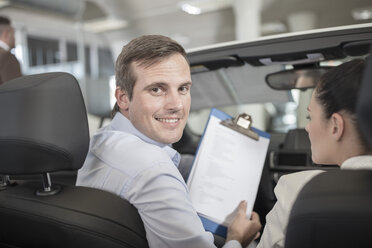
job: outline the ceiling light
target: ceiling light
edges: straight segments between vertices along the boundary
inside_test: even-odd
[[[128,26],[128,22],[124,20],[120,19],[113,18],[107,17],[109,18],[95,19],[84,22],[83,26],[86,31],[90,32],[94,32],[96,33],[109,31],[124,28]]]
[[[356,20],[365,20],[372,19],[372,7],[367,7],[363,8],[360,8],[352,10],[352,17]]]
[[[184,11],[189,14],[196,15],[204,13],[209,12],[215,11],[223,9],[230,8],[232,5],[233,0],[191,0],[187,1],[181,1],[179,4],[180,8]]]
[[[0,8],[2,8],[6,6],[10,5],[10,1],[6,0],[0,0]]]
[[[194,6],[188,3],[185,3],[181,5],[181,9],[187,13],[189,14],[196,15],[201,14],[201,12],[200,8]]]

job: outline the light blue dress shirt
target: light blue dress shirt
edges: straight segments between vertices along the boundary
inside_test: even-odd
[[[188,193],[188,189],[177,167],[180,161],[180,154],[168,145],[159,143],[145,136],[136,129],[127,118],[118,112],[109,125],[101,129],[92,137],[88,154],[84,165],[78,172],[77,185],[96,188],[111,192],[127,200],[136,207],[143,221],[149,246],[153,248],[202,248],[215,247],[212,234],[205,231],[199,218],[191,203]],[[226,243],[224,248],[242,247],[238,241],[233,240]]]

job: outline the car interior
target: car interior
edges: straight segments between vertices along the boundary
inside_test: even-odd
[[[368,170],[349,171],[343,170],[338,170],[327,173],[323,173],[317,176],[308,182],[299,194],[291,212],[286,235],[286,248],[301,247],[372,247],[372,241],[369,235],[372,228],[372,197],[372,173]],[[372,83],[372,61],[370,57],[367,62],[362,84],[360,96],[357,106],[358,117],[363,134],[370,146],[372,145],[371,124],[371,118],[372,106],[370,96],[366,97],[371,91]]]
[[[184,160],[192,164],[210,107],[218,107],[234,116],[245,110],[243,106],[253,104],[265,113],[265,117],[261,119],[253,114],[253,125],[271,134],[271,139],[262,174],[254,209],[260,216],[264,227],[265,217],[275,203],[276,199],[273,190],[281,175],[303,170],[320,169],[331,171],[329,175],[322,175],[315,178],[303,189],[293,209],[287,236],[286,247],[332,247],[323,240],[338,237],[336,230],[350,224],[341,236],[348,240],[336,247],[354,247],[355,237],[365,245],[366,234],[360,230],[371,230],[371,173],[353,172],[340,172],[336,166],[312,163],[310,143],[304,127],[289,121],[285,123],[286,117],[301,119],[298,109],[306,110],[306,104],[294,99],[308,96],[315,84],[298,84],[299,78],[305,74],[313,82],[329,68],[355,57],[367,57],[372,39],[372,24],[330,29],[260,39],[256,41],[226,43],[188,51],[193,83],[191,90],[192,101],[190,119],[179,142],[172,146],[188,159]],[[106,192],[94,189],[75,186],[76,172],[83,165],[89,144],[89,133],[86,108],[78,83],[74,77],[67,73],[56,72],[22,77],[0,86],[0,114],[2,121],[0,128],[1,185],[0,190],[0,218],[5,225],[0,225],[0,247],[82,247],[148,247],[143,224],[135,208],[126,201]],[[338,206],[333,216],[326,206]],[[355,184],[344,184],[342,180],[352,180]],[[356,231],[360,236],[345,236]],[[356,213],[355,218],[342,218]],[[319,213],[318,218],[312,218],[315,212]],[[216,240],[220,247],[224,240]],[[195,131],[195,122],[201,131]],[[187,172],[180,172],[187,179]]]
[[[310,95],[317,79],[330,68],[352,58],[369,56],[369,46],[372,41],[372,30],[370,25],[354,26],[342,29],[330,29],[275,38],[243,43],[239,42],[217,45],[208,49],[192,50],[188,54],[192,70],[193,86],[191,90],[192,98],[191,112],[202,112],[204,108],[232,105],[238,106],[251,103],[273,104],[278,111],[283,103],[293,101],[295,91],[305,95],[305,103],[298,102],[296,116],[300,120],[300,111],[305,112],[310,99],[306,97],[306,93]],[[285,129],[275,128],[271,125],[261,125],[263,129],[271,134],[271,138],[254,209],[261,217],[261,223],[265,224],[265,216],[270,211],[276,200],[273,190],[281,175],[298,171],[315,169],[330,170],[339,170],[337,165],[320,165],[312,162],[310,143],[305,127],[307,120],[301,125],[289,126]],[[185,148],[183,141],[197,140],[201,137],[189,132],[185,132],[183,137],[175,147],[181,150]],[[312,83],[305,84],[293,83],[299,81],[301,75],[306,75]],[[271,123],[275,124],[276,118],[271,116]],[[252,113],[253,121],[255,127],[255,115]],[[231,115],[238,115],[233,110]]]

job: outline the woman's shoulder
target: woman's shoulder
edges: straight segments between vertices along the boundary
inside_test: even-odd
[[[278,198],[282,195],[290,197],[292,196],[296,196],[306,183],[310,181],[312,178],[321,173],[325,171],[322,170],[307,170],[305,171],[297,172],[281,176],[274,190],[275,194]]]

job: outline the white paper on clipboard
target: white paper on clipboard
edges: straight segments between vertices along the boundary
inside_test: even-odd
[[[234,215],[234,212],[240,201],[246,200],[248,204],[247,215],[250,216],[254,205],[270,139],[270,135],[262,131],[252,128],[259,136],[259,140],[255,140],[237,131],[220,124],[222,120],[230,119],[231,117],[225,113],[216,109],[212,109],[208,122],[199,146],[187,184],[189,188],[191,200],[196,210],[201,217],[203,223],[206,230],[225,236],[226,228],[230,223]]]

